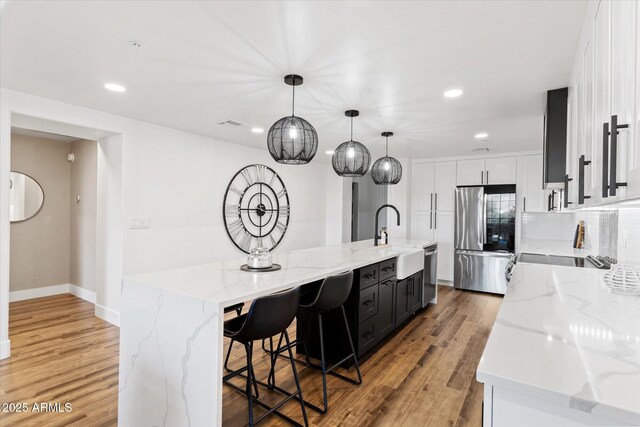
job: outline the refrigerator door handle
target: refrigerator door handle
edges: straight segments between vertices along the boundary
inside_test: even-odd
[[[483,208],[483,212],[482,216],[483,222],[483,239],[482,243],[487,245],[487,210],[486,201],[486,197],[483,193],[482,199],[483,198],[482,202]]]

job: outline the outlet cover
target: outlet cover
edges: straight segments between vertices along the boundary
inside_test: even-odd
[[[131,218],[130,221],[129,228],[132,229],[149,229],[150,227],[150,218]]]

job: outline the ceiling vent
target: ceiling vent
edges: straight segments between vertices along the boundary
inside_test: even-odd
[[[476,152],[488,152],[490,151],[488,147],[482,147],[480,148],[475,148],[471,151]]]
[[[237,127],[242,126],[244,125],[242,123],[231,120],[227,120],[225,121],[218,122],[218,125],[229,125]]]

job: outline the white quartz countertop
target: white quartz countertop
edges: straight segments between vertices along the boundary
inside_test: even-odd
[[[604,270],[522,263],[518,263],[513,271],[513,275],[477,370],[477,381],[502,387],[584,411],[635,425],[640,425],[640,298],[611,294],[603,284]]]
[[[422,242],[414,240],[393,239],[390,245],[374,247],[373,240],[368,240],[337,245],[284,252],[273,252],[273,262],[282,265],[282,270],[270,272],[245,272],[240,270],[240,266],[246,263],[246,258],[239,258],[233,261],[219,262],[124,277],[123,281],[154,286],[217,303],[222,307],[249,300],[278,291],[322,279],[330,275],[358,268],[398,256],[412,249],[419,251],[436,242]]]

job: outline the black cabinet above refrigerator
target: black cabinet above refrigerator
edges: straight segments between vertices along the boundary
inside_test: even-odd
[[[566,172],[567,142],[567,112],[568,88],[562,88],[548,91],[545,116],[544,121],[544,142],[543,146],[544,156],[544,161],[543,188],[548,189],[563,189]]]

